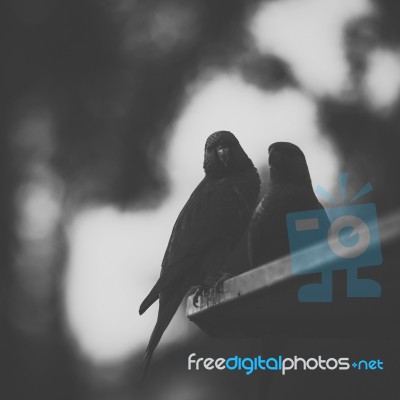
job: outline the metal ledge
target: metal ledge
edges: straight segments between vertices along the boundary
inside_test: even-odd
[[[374,279],[381,283],[383,292],[381,298],[347,298],[346,270],[333,271],[333,287],[334,301],[330,303],[299,303],[297,296],[298,290],[303,284],[317,282],[320,278],[321,267],[318,259],[306,275],[293,275],[289,256],[241,274],[224,282],[220,292],[210,289],[205,295],[200,297],[198,307],[193,306],[193,296],[189,297],[187,303],[187,317],[208,334],[215,337],[262,337],[268,335],[280,335],[300,337],[398,337],[400,333],[400,304],[398,297],[400,293],[400,268],[394,262],[400,237],[400,211],[381,219],[379,223],[384,262],[382,266],[363,268],[359,268],[359,277]]]

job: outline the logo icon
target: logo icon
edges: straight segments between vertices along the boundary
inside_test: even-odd
[[[373,187],[368,182],[346,205],[347,174],[340,174],[339,179],[341,199],[340,203],[319,185],[315,191],[337,205],[329,208],[290,213],[286,216],[293,273],[297,275],[321,272],[321,283],[306,284],[299,289],[298,298],[300,302],[332,302],[332,270],[347,270],[347,297],[381,297],[381,285],[374,280],[358,278],[358,268],[380,265],[382,261],[378,223],[375,203],[361,204],[351,204],[371,191]]]

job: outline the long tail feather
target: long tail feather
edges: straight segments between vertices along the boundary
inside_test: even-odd
[[[157,322],[154,328],[147,347],[144,358],[143,365],[142,378],[144,378],[147,372],[153,353],[159,342],[164,332],[168,326],[186,293],[187,292],[177,291],[178,292],[169,294],[168,298],[162,295],[160,297],[160,303],[158,317]]]
[[[144,300],[141,304],[139,310],[139,314],[142,315],[154,302],[158,300],[159,296],[159,294],[157,284],[156,284]]]

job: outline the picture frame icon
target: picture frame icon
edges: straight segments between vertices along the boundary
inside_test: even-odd
[[[347,297],[353,298],[360,297],[381,297],[381,287],[379,283],[371,279],[358,279],[358,269],[382,264],[382,255],[376,206],[373,202],[368,204],[342,205],[323,209],[289,213],[286,218],[291,259],[292,269],[293,274],[297,275],[321,272],[321,283],[306,284],[299,288],[298,297],[299,302],[332,302],[332,271],[337,270],[347,270]]]

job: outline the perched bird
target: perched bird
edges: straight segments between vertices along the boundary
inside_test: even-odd
[[[157,321],[145,353],[143,374],[145,374],[153,353],[163,334],[184,297],[191,287],[205,285],[207,280],[214,275],[217,279],[223,271],[226,258],[240,239],[248,225],[257,202],[260,188],[260,180],[256,169],[234,135],[227,131],[218,131],[209,136],[205,146],[203,167],[205,172],[205,176],[190,197],[177,218],[162,263],[160,277],[153,288],[140,306],[139,313],[143,313],[159,298],[159,309]]]
[[[249,226],[248,235],[248,243],[250,266],[252,268],[259,266],[289,254],[289,244],[286,223],[286,217],[287,213],[319,209],[323,209],[314,193],[308,168],[304,154],[296,145],[286,142],[276,142],[269,147],[270,182],[266,194],[257,206]]]

